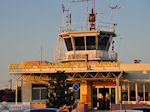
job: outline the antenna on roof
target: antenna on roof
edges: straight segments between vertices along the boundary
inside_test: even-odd
[[[40,46],[41,58],[40,56],[41,60],[40,58],[40,65],[42,63],[43,51],[43,45]]]
[[[92,1],[90,0],[73,0],[69,2],[73,3],[80,2],[81,2],[81,28],[83,31],[83,2],[86,1],[87,1],[86,15],[86,30],[88,30],[88,1]],[[94,0],[94,1],[95,1],[96,0]]]
[[[66,15],[67,19],[67,30],[71,29],[70,28],[71,20],[71,14],[69,14],[69,8],[67,9],[66,10],[63,4],[62,5],[62,10],[63,14],[62,19],[62,31],[64,31],[64,12],[67,11],[67,17]]]
[[[110,9],[111,7],[111,20],[110,31],[112,31],[112,24],[113,12],[114,9],[118,9],[119,12],[120,6],[116,5],[117,6],[109,6]]]

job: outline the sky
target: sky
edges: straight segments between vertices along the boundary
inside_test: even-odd
[[[7,81],[13,77],[8,74],[8,64],[18,64],[23,61],[32,60],[41,60],[41,45],[43,49],[42,59],[52,62],[53,60],[56,44],[58,36],[57,35],[57,31],[58,27],[62,24],[62,3],[67,8],[69,7],[70,11],[72,14],[72,23],[81,22],[81,13],[80,9],[81,5],[80,3],[71,3],[66,0],[0,0],[0,89],[2,84]],[[103,13],[97,15],[97,20],[98,20],[110,23],[110,10],[109,6],[113,6],[118,5],[120,6],[120,10],[113,10],[113,23],[117,23],[116,34],[119,36],[115,38],[115,51],[118,52],[118,60],[124,63],[133,63],[133,59],[138,59],[142,60],[142,63],[150,63],[150,43],[149,45],[150,39],[150,0],[96,0],[96,13]],[[86,8],[86,2],[83,2],[83,20],[85,20]],[[89,13],[92,6],[92,1],[89,1]]]

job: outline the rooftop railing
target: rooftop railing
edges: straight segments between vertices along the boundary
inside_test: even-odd
[[[101,50],[97,50],[99,51],[89,52],[83,52],[85,51],[79,52],[75,52],[77,53],[71,52],[67,52],[60,55],[56,58],[56,60],[61,62],[62,61],[66,61],[81,60],[85,60],[86,59],[86,55],[88,55],[88,60],[96,60],[111,61],[117,61],[117,53],[113,51],[114,52],[109,51],[109,52]]]
[[[84,31],[90,31],[90,28],[88,27],[87,26],[85,23],[80,24],[82,23],[73,23],[71,24],[66,24],[59,27],[58,28],[58,33],[69,32]],[[115,32],[115,30],[116,24],[113,24],[105,22],[98,22],[100,23],[96,23],[96,29],[95,30],[105,31],[114,32]]]

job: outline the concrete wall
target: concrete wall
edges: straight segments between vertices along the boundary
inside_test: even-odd
[[[85,82],[83,83],[81,83],[80,86],[80,102],[82,103],[86,103],[87,95],[87,83]]]
[[[144,70],[149,71],[150,71],[150,63],[137,63],[135,64],[120,64],[120,70],[127,71],[146,71]]]
[[[31,102],[32,100],[32,84],[29,82],[27,82],[23,81],[22,90],[22,96],[23,94],[22,98],[22,102]]]

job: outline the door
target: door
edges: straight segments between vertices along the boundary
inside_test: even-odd
[[[97,100],[99,92],[100,93],[102,93],[104,99],[105,99],[106,93],[107,91],[109,93],[111,98],[110,97],[110,102],[111,104],[115,104],[115,88],[109,87],[99,87],[93,86],[92,89],[92,107],[96,109],[97,107],[98,109],[99,104]]]
[[[92,98],[93,104],[92,102],[92,107],[95,108],[97,107],[97,88],[96,87],[92,87],[92,92],[93,100]]]

